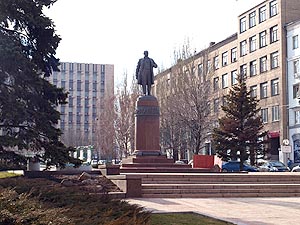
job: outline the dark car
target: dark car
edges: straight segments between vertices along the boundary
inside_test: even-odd
[[[238,161],[228,161],[230,162],[225,162],[222,166],[222,172],[239,172],[240,170],[240,162]],[[250,165],[246,163],[243,163],[243,166],[242,171],[253,172],[257,172],[258,170],[257,168]]]
[[[281,162],[280,161],[272,160],[270,161],[266,161],[262,163],[259,167],[259,171],[266,172],[287,172],[291,170],[285,165]]]

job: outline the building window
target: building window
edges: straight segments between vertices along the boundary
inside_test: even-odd
[[[267,46],[266,45],[266,31],[264,31],[260,33],[259,36],[260,40],[258,41],[260,41],[259,46],[260,44],[260,48]]]
[[[266,19],[266,6],[262,6],[264,7],[259,8],[259,23],[261,23],[265,21]]]
[[[292,37],[293,45],[293,49],[297,49],[299,47],[298,42],[298,35],[296,35]]]
[[[250,96],[253,97],[257,97],[257,85],[253,85],[255,86],[251,86],[250,89]]]
[[[226,66],[228,63],[228,53],[226,52],[225,51],[222,55],[222,66]]]
[[[214,91],[217,91],[219,88],[219,77],[215,77],[213,80],[214,83],[213,84]]]
[[[247,43],[245,39],[244,41],[240,42],[240,50],[241,48],[240,52],[241,50],[240,54],[241,56],[245,56],[247,53]]]
[[[261,83],[260,86],[260,97],[261,99],[266,98],[267,98],[267,85],[268,85],[266,81],[265,83]]]
[[[212,69],[212,65],[211,60],[207,60],[207,74],[209,74],[210,73]]]
[[[218,56],[216,56],[213,58],[214,62],[214,68],[215,70],[219,69],[219,60]]]
[[[278,27],[277,25],[271,28],[270,29],[270,43],[274,43],[274,42],[278,41]]]
[[[97,64],[93,64],[92,67],[93,67],[92,70],[93,68],[93,73],[97,73],[98,67],[97,69]]]
[[[271,54],[271,69],[277,68],[279,65],[279,56],[278,52],[275,52]]]
[[[66,75],[63,71],[60,75],[61,75],[61,80],[65,81],[66,79]]]
[[[85,64],[85,72],[87,72],[88,74],[89,70],[89,64]]]
[[[73,81],[73,72],[72,74],[73,70],[72,72],[70,70],[69,76],[69,80],[72,81]]]
[[[101,67],[101,74],[104,74],[105,72],[105,65],[102,64]]]
[[[293,85],[293,98],[295,99],[296,98],[300,98],[299,85],[300,84],[295,84],[297,85]]]
[[[223,74],[222,77],[222,88],[227,88],[228,86],[228,74]]]
[[[79,72],[83,71],[82,70],[81,64],[77,64],[77,71]]]
[[[81,81],[81,73],[77,73],[77,80]]]
[[[244,77],[246,77],[247,73],[247,66],[248,65],[244,64],[240,66],[240,74]]]
[[[69,95],[68,100],[69,107],[73,107],[73,98],[74,97],[70,96]]]
[[[62,73],[63,72],[67,71],[66,70],[66,63],[62,63],[61,66]]]
[[[278,14],[277,3],[277,1],[275,0],[271,2],[270,3],[270,17],[272,17]]]
[[[276,106],[272,106],[272,121],[274,122],[275,121],[279,121],[279,107],[277,104]]]
[[[279,95],[279,79],[275,79],[271,80],[271,94],[272,96]]]
[[[249,18],[249,27],[251,28],[255,26],[256,24],[256,12],[254,11],[250,13]]]
[[[89,90],[89,82],[86,81],[85,84],[85,92],[88,92]]]
[[[269,122],[268,121],[268,109],[266,108],[262,109],[261,110],[262,122],[265,123]]]
[[[250,52],[254,52],[256,49],[256,36],[251,36],[253,37],[250,37],[249,41],[250,45],[250,50],[249,48]]]
[[[198,67],[198,76],[202,76],[203,74],[203,64],[199,64]]]
[[[73,63],[69,63],[69,69],[70,73],[73,73],[74,68],[74,64]]]
[[[238,77],[237,70],[235,70],[231,72],[231,84],[234,85],[238,83]]]
[[[237,60],[237,48],[233,48],[232,50],[231,48],[231,62],[236,62]]]
[[[65,114],[66,105],[65,107],[65,105],[61,105],[61,112],[60,110],[61,114]]]
[[[97,80],[97,73],[93,73],[93,82],[96,82]]]
[[[295,113],[295,124],[300,124],[300,110],[296,110]]]
[[[299,59],[297,59],[293,61],[294,74],[294,78],[299,78],[300,73],[299,66]]]
[[[221,101],[222,106],[227,106],[227,102],[225,97],[223,96],[221,100],[222,102]]]
[[[253,76],[255,76],[257,74],[257,70],[256,66],[257,68],[257,64],[256,60],[252,61],[250,63],[250,77]]]
[[[81,91],[81,81],[79,80],[77,80],[77,91]]]
[[[218,99],[214,99],[214,109],[213,109],[216,114],[219,110],[219,99],[217,98]]]
[[[260,60],[260,73],[266,72],[267,70],[267,56],[263,56],[265,57],[261,57]]]
[[[246,17],[244,17],[240,19],[240,33],[242,33],[246,31]]]

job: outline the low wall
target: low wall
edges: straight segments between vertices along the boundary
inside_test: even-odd
[[[70,170],[63,170],[61,171],[24,171],[24,176],[30,178],[48,178],[52,176],[53,175],[79,175],[85,172],[89,174],[97,175],[101,175],[101,172],[98,170],[92,171],[88,171]]]
[[[124,192],[126,193],[126,198],[135,197],[141,197],[142,195],[141,177],[130,175],[107,175],[109,176],[105,176],[110,180],[116,185]]]

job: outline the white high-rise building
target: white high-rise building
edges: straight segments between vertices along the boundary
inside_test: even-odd
[[[100,108],[109,107],[102,103],[104,96],[114,96],[114,65],[108,64],[94,64],[80,63],[62,62],[60,66],[60,72],[54,72],[49,79],[49,81],[59,87],[64,88],[69,94],[67,99],[68,103],[64,105],[59,105],[58,110],[61,114],[61,119],[58,125],[63,133],[62,138],[63,142],[67,145],[78,146],[82,146],[93,145],[95,140],[96,123],[96,119],[100,119],[99,114]]]

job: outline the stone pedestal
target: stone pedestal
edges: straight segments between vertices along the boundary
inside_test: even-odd
[[[147,96],[143,96],[138,98],[136,105],[136,109],[135,130],[136,134],[135,135],[135,144],[136,148],[135,155],[141,155],[150,156],[160,155],[160,150],[159,141],[160,143],[159,134],[160,136],[159,129],[159,108],[157,99],[153,96],[149,95]]]
[[[133,156],[122,160],[122,167],[120,168],[120,172],[128,173],[137,172],[150,172],[173,171],[180,172],[180,168],[185,168],[189,169],[192,166],[185,164],[175,164],[173,159],[168,159],[166,155],[162,155],[160,151],[160,140],[159,117],[159,107],[157,99],[153,96],[147,95],[138,98],[136,105],[135,138],[135,143],[136,149]]]

